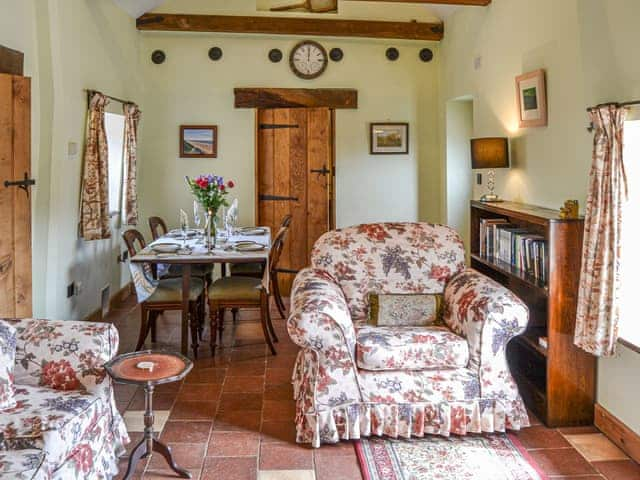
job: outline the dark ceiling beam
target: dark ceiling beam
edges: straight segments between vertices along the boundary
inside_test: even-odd
[[[147,31],[221,32],[229,33],[274,34],[320,36],[353,37],[439,41],[443,36],[443,23],[381,21],[282,17],[258,16],[195,15],[179,14],[149,13],[137,18],[137,29]]]
[[[408,3],[431,4],[455,5],[472,6],[488,6],[491,2],[491,0],[349,0],[352,1],[365,1],[374,2],[397,3]]]

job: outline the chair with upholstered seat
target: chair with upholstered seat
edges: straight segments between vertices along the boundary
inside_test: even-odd
[[[182,310],[182,282],[180,278],[163,278],[158,281],[157,287],[151,296],[144,301],[140,302],[141,310],[141,322],[136,351],[141,349],[150,332],[152,342],[156,342],[157,317],[167,310]],[[205,283],[201,278],[193,277],[190,282],[190,290],[189,294],[190,304],[189,309],[193,355],[197,357],[198,341],[198,333],[203,322],[205,300],[204,302]],[[121,234],[131,257],[135,256],[138,252],[146,247],[146,243],[142,234],[137,229],[130,229]]]
[[[231,276],[251,277],[256,278],[262,278],[264,271],[264,263],[247,263],[239,264],[231,264],[230,269]],[[286,318],[285,313],[285,307],[279,287],[278,278],[278,274],[285,272],[281,269],[277,269],[272,272],[270,279],[273,298],[276,306],[282,318]],[[280,225],[280,229],[284,228],[288,229],[292,220],[292,215],[288,214],[284,216]],[[294,274],[298,272],[290,272]]]
[[[208,290],[208,296],[211,326],[211,346],[212,354],[215,354],[216,338],[216,332],[222,332],[224,309],[245,308],[259,308],[261,312],[261,323],[265,340],[274,356],[276,352],[273,342],[279,341],[272,324],[269,310],[270,284],[269,278],[277,267],[277,266],[289,228],[285,227],[279,230],[272,243],[268,261],[269,268],[264,270],[262,278],[235,276],[223,277],[212,283]]]

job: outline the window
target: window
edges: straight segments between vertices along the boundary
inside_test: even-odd
[[[105,113],[105,125],[108,147],[108,169],[109,177],[108,181],[109,185],[109,212],[112,217],[120,214],[121,210],[123,191],[122,185],[123,183],[124,131],[125,119],[124,115],[111,113]]]
[[[638,315],[637,300],[638,271],[640,270],[640,120],[627,120],[624,127],[624,160],[628,191],[628,198],[624,206],[623,217],[621,278],[621,297],[620,338],[636,346],[640,346],[640,319]]]

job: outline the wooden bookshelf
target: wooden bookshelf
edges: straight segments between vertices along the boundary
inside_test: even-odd
[[[588,425],[593,423],[594,416],[596,360],[593,356],[577,348],[573,343],[584,223],[583,219],[561,219],[558,211],[514,202],[486,203],[471,201],[471,266],[507,287],[526,303],[530,312],[530,321],[525,333],[513,339],[507,346],[507,359],[522,396],[529,409],[549,427]],[[480,223],[482,219],[505,219],[515,226],[526,229],[545,238],[548,254],[547,283],[509,264],[497,259],[480,255]],[[541,347],[537,339],[542,336],[547,336],[548,348]]]

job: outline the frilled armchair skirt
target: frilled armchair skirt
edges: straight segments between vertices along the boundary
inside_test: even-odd
[[[463,244],[458,234],[449,227],[424,223],[387,223],[355,226],[326,233],[314,245],[310,267],[298,273],[293,286],[288,330],[291,337],[301,348],[293,374],[294,392],[297,403],[296,425],[298,442],[310,443],[314,446],[373,435],[400,437],[497,432],[529,426],[528,415],[506,362],[505,348],[510,339],[524,331],[528,321],[528,308],[507,289],[476,271],[465,268]],[[453,334],[466,340],[465,357],[457,354],[455,368],[395,369],[366,370],[358,367],[357,336],[364,328],[368,307],[367,300],[369,292],[386,293],[444,293],[444,326],[422,328],[439,330],[438,335]]]

